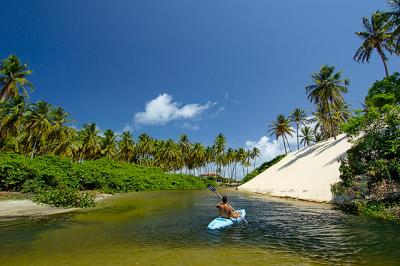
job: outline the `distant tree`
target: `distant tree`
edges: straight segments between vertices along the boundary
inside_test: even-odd
[[[25,151],[31,150],[31,157],[33,157],[39,150],[44,148],[46,144],[47,137],[52,129],[52,107],[48,102],[40,101],[31,105],[28,110],[25,114],[23,134],[24,134],[25,144]]]
[[[303,110],[299,108],[295,108],[292,112],[290,116],[290,120],[296,125],[296,131],[297,147],[298,151],[300,149],[299,140],[299,129],[300,125],[304,125],[304,123],[306,120],[306,112]]]
[[[104,131],[104,136],[102,140],[101,149],[101,154],[106,157],[109,158],[114,158],[116,155],[116,134],[110,129],[106,129],[108,130]]]
[[[287,150],[286,143],[288,147],[290,151],[291,151],[289,143],[287,137],[287,135],[292,136],[293,130],[290,125],[290,120],[286,118],[283,114],[279,114],[281,115],[278,115],[275,121],[268,127],[271,127],[269,131],[271,135],[275,135],[276,139],[282,138],[285,151],[285,154],[287,154]]]
[[[128,162],[132,162],[134,154],[134,144],[133,139],[131,133],[126,131],[122,133],[121,138],[121,139],[118,143],[118,149],[117,158],[121,161]]]

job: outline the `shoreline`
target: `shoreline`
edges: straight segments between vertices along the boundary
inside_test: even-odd
[[[30,199],[26,198],[24,199],[8,199],[0,200],[0,222],[22,218],[37,217],[41,217],[59,214],[72,212],[85,209],[86,208],[75,208],[77,207],[69,208],[55,207],[47,204],[37,203]],[[99,193],[95,198],[96,203],[100,202],[108,198],[114,196],[111,194]]]

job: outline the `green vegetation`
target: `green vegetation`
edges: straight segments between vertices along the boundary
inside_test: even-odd
[[[23,155],[11,153],[0,153],[0,191],[17,191],[35,193],[35,200],[57,206],[68,206],[85,207],[94,205],[94,195],[91,191],[95,190],[108,193],[138,191],[161,190],[176,190],[199,189],[205,188],[208,183],[214,183],[209,180],[187,175],[166,173],[158,168],[140,166],[128,163],[118,162],[106,158],[79,163],[75,163],[66,158],[63,159],[56,156],[39,156],[32,159]]]
[[[285,155],[280,155],[269,161],[262,164],[251,172],[245,176],[246,177],[242,179],[241,182],[243,184],[249,181],[264,171],[277,163],[285,157]]]
[[[101,132],[95,123],[86,124],[80,129],[73,128],[70,116],[63,108],[54,106],[44,101],[29,103],[28,90],[34,88],[29,79],[32,71],[15,56],[11,55],[0,63],[0,191],[21,191],[34,193],[37,201],[59,206],[75,206],[84,207],[94,205],[93,194],[86,191],[96,190],[111,192],[176,189],[196,189],[205,187],[205,181],[190,175],[217,176],[228,176],[231,182],[236,176],[238,167],[243,168],[243,176],[252,164],[255,164],[260,152],[257,148],[250,150],[242,148],[235,149],[227,147],[227,141],[224,135],[219,134],[212,145],[207,147],[200,143],[191,143],[187,135],[181,135],[178,142],[171,139],[165,140],[155,139],[146,134],[141,134],[136,141],[130,132],[126,131],[119,136],[110,129]]]
[[[347,211],[387,219],[400,218],[400,94],[400,75],[396,73],[380,81],[375,82],[369,91],[365,101],[365,109],[357,112],[343,127],[348,136],[354,138],[355,145],[348,152],[348,158],[341,164],[341,181],[332,187],[332,191],[336,197],[335,201],[338,207]]]

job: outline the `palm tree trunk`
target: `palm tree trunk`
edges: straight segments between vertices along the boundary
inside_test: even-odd
[[[297,122],[296,125],[296,129],[297,143],[297,149],[299,150],[300,149],[299,142],[299,135],[298,130],[299,126]]]
[[[286,135],[284,133],[284,138],[285,138],[290,152],[291,152],[291,148]]]
[[[286,156],[287,154],[286,144],[285,141],[284,136],[282,136],[284,146],[285,152]]]
[[[336,140],[336,136],[333,123],[333,120],[331,115],[329,103],[327,101],[327,106],[329,119],[331,127],[331,133],[335,140]]]
[[[379,48],[378,47],[378,52],[381,58],[384,65],[386,77],[389,77],[389,72],[388,67],[386,62],[386,58],[385,58],[383,53],[381,49]]]

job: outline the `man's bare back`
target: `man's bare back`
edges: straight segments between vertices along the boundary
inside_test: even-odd
[[[234,212],[231,206],[227,203],[220,202],[216,207],[219,209],[219,215],[224,218],[228,219],[232,218],[236,218],[240,217],[240,214],[236,212]]]

